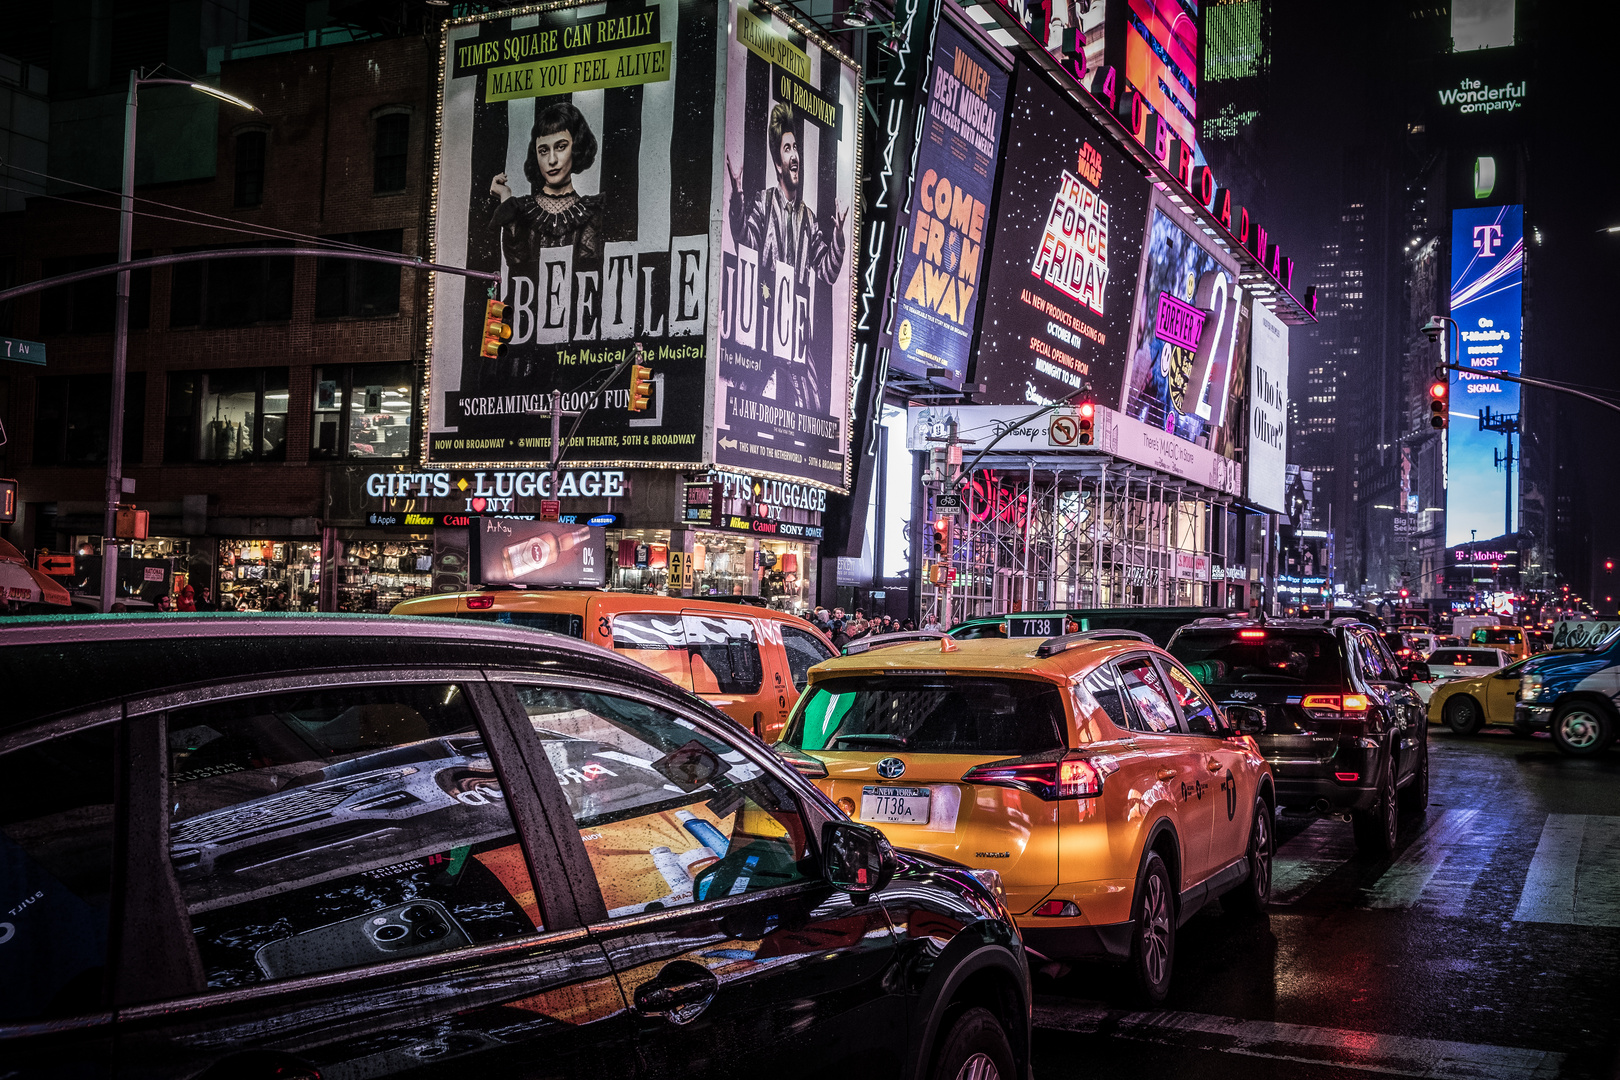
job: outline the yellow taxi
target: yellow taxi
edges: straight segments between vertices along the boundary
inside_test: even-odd
[[[1487,672],[1447,680],[1436,685],[1428,702],[1427,718],[1429,723],[1442,723],[1459,735],[1473,735],[1488,725],[1511,726],[1514,721],[1515,706],[1525,658]],[[1434,667],[1437,676],[1444,670],[1439,667]],[[1447,650],[1464,654],[1470,650]]]
[[[1250,734],[1263,728],[1263,714],[1248,705],[1221,710],[1182,665],[1142,634],[1105,629],[1045,639],[928,640],[878,648],[817,664],[777,750],[854,818],[881,828],[895,845],[998,872],[1029,950],[1053,964],[1087,956],[1125,961],[1135,990],[1149,1002],[1162,1001],[1170,986],[1177,928],[1201,906],[1224,894],[1228,903],[1257,912],[1270,896],[1275,796],[1270,770]]]
[[[723,711],[767,742],[779,736],[814,664],[838,653],[828,638],[808,622],[785,612],[750,605],[640,593],[587,590],[513,590],[446,593],[409,599],[393,607],[392,615],[452,617],[512,624],[563,634],[611,649],[654,670]]]

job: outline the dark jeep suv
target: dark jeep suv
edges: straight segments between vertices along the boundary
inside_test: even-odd
[[[394,1076],[659,1077],[879,1075],[915,1079],[1028,1076],[1030,1001],[1027,960],[995,873],[893,850],[877,830],[853,822],[741,726],[648,669],[581,641],[527,629],[430,619],[236,614],[17,619],[0,627],[0,903],[0,1075],[178,1080],[362,1079]]]
[[[1421,663],[1397,664],[1376,628],[1353,620],[1201,620],[1179,630],[1168,648],[1221,703],[1256,706],[1265,713],[1265,729],[1255,739],[1272,767],[1280,805],[1351,814],[1358,848],[1369,855],[1388,855],[1396,842],[1399,808],[1420,812],[1428,803],[1428,761],[1425,710],[1409,683],[1428,674]]]

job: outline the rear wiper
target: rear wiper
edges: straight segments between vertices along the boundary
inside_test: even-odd
[[[904,746],[908,738],[897,734],[885,733],[870,733],[866,734],[853,734],[834,736],[833,743],[868,741],[888,743]]]

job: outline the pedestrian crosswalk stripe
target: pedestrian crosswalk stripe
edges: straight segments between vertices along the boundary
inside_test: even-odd
[[[1441,867],[1453,854],[1458,844],[1473,833],[1480,812],[1478,808],[1447,810],[1434,818],[1420,836],[1414,840],[1379,878],[1369,891],[1369,906],[1376,908],[1405,908],[1414,905],[1430,886]]]
[[[1039,1003],[1034,1011],[1035,1028],[1154,1043],[1189,1050],[1209,1051],[1394,1076],[1427,1077],[1489,1077],[1495,1080],[1542,1080],[1558,1076],[1565,1056],[1561,1053],[1292,1024],[1167,1011],[1129,1012],[1092,1006]]]
[[[1548,814],[1513,920],[1519,922],[1553,923],[1588,926],[1620,927],[1620,817],[1587,815]]]

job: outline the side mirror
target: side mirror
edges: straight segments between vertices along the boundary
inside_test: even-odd
[[[1266,721],[1264,710],[1256,706],[1244,704],[1229,704],[1224,707],[1228,723],[1241,735],[1254,735],[1264,733]]]
[[[1402,670],[1403,680],[1409,683],[1418,682],[1428,683],[1433,681],[1432,671],[1426,663],[1419,661],[1411,661],[1404,665]]]
[[[869,826],[851,822],[828,822],[823,833],[824,863],[824,879],[834,888],[848,893],[856,904],[865,903],[870,895],[885,886],[893,874],[896,862],[892,847],[882,834]]]

